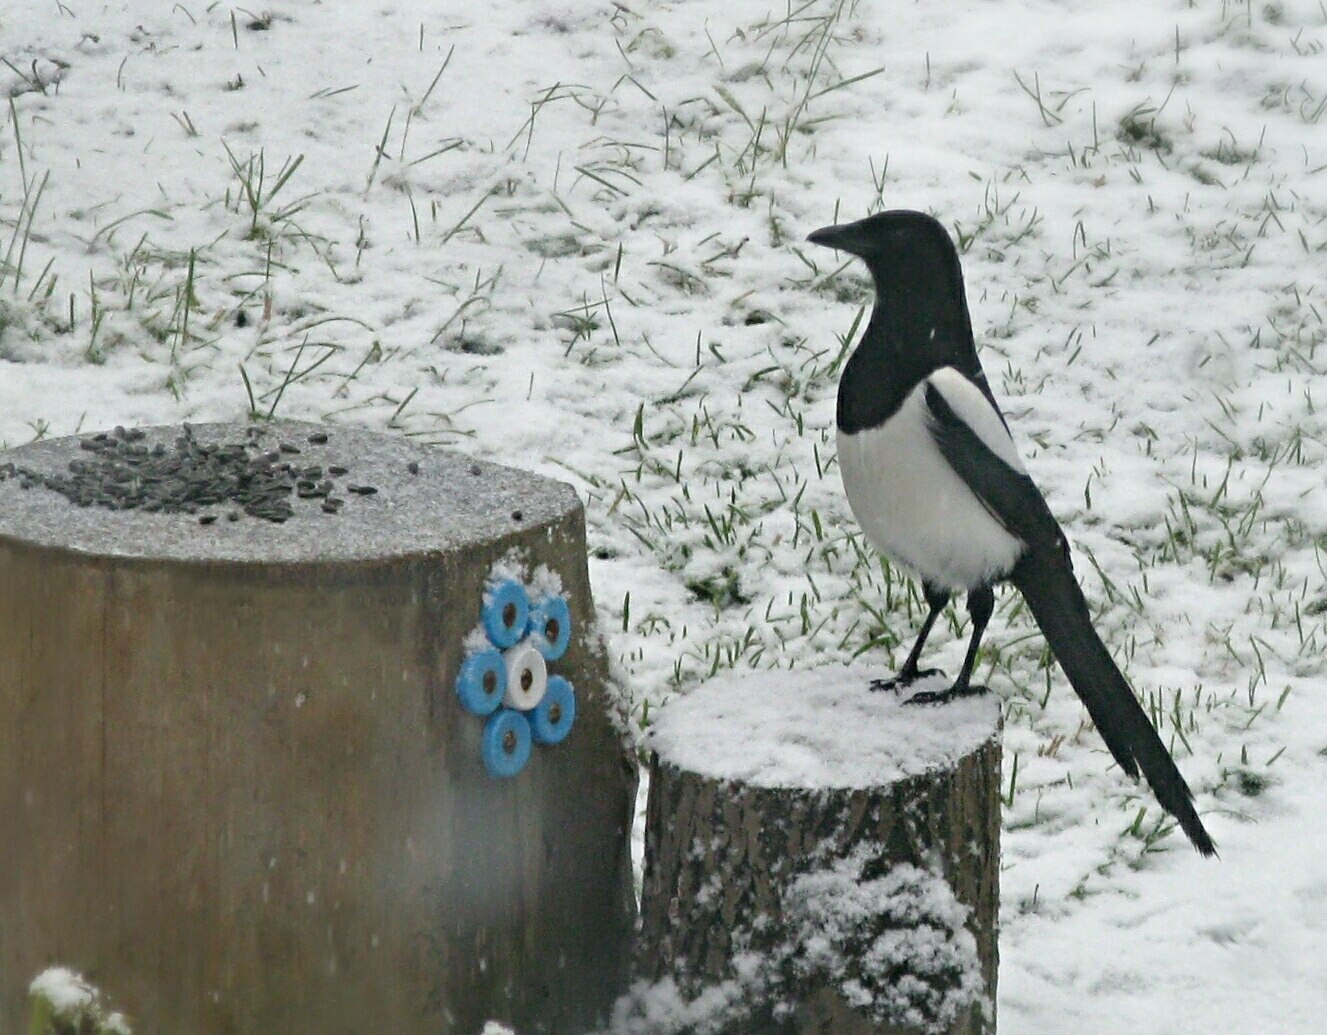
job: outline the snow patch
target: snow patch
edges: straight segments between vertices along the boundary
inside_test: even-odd
[[[768,916],[734,932],[735,951],[727,979],[687,990],[670,976],[654,982],[637,982],[615,1005],[607,1035],[674,1035],[731,1030],[753,1016],[790,1019],[808,995],[829,988],[853,1010],[872,1023],[929,1033],[943,1033],[972,1006],[990,1014],[975,939],[966,926],[969,913],[937,870],[901,863],[877,878],[865,875],[882,849],[863,843],[850,855],[796,876],[788,885],[781,902],[788,938],[757,952],[751,945]]]
[[[466,656],[493,648],[481,623],[475,625],[463,639],[463,651]]]
[[[492,588],[507,580],[525,584],[527,568],[524,558],[524,550],[514,547],[493,564],[490,570],[483,599],[486,605],[490,600]]]
[[[36,1015],[51,1021],[63,1021],[62,1031],[67,1027],[79,1031],[94,1030],[101,1035],[133,1035],[124,1015],[116,1011],[103,1016],[100,991],[79,974],[68,968],[58,966],[49,968],[33,979],[29,986],[29,994],[37,1005]]]
[[[555,597],[563,594],[563,585],[559,574],[545,565],[539,565],[530,577],[527,588],[532,602],[548,597]]]
[[[609,1031],[600,1035],[680,1035],[693,1032],[699,1035],[714,1031],[734,1019],[744,1015],[751,990],[735,979],[708,987],[694,997],[687,997],[673,979],[667,978],[657,982],[637,982],[615,1005]]]
[[[66,967],[51,967],[39,974],[29,985],[29,995],[45,1000],[57,1015],[65,1015],[89,1008],[97,999],[97,990],[80,975]]]
[[[871,680],[887,679],[892,674],[873,666],[854,665],[778,671],[729,673],[711,680],[661,709],[646,742],[664,761],[711,778],[739,781],[761,787],[875,787],[955,763],[993,737],[999,726],[999,706],[994,696],[960,699],[939,707],[908,707],[903,702],[915,691],[945,687],[944,678],[916,682],[902,694],[870,691]]]
[[[945,1031],[961,1012],[983,998],[983,984],[975,939],[965,925],[970,911],[956,899],[949,885],[940,874],[908,864],[898,865],[882,876],[868,879],[863,874],[874,852],[861,845],[849,856],[795,878],[782,901],[798,949],[793,962],[794,973],[814,983],[824,980],[852,1006],[881,1023],[903,1025],[927,1031]]]

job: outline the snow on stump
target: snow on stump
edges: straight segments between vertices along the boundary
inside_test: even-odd
[[[603,1016],[625,982],[634,918],[629,841],[636,772],[612,718],[607,662],[594,629],[581,504],[567,485],[368,432],[281,423],[143,429],[37,443],[0,455],[0,1031],[20,1031],[27,983],[54,963],[79,970],[116,1000],[136,1031],[209,1033],[475,1033],[492,1017],[524,1033],[584,1031]]]
[[[101,993],[79,975],[65,968],[52,967],[38,975],[29,986],[32,1009],[31,1021],[25,1030],[31,1035],[132,1035],[123,1014],[109,1010],[103,1003]]]
[[[617,1011],[627,1028],[736,1033],[794,1032],[833,1035],[983,1035],[994,1031],[998,911],[1000,710],[994,697],[967,698],[939,706],[905,706],[894,693],[867,690],[881,671],[857,666],[726,675],[661,708],[650,734],[651,761],[637,983]]]

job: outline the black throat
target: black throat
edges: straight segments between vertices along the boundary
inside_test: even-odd
[[[937,269],[908,270],[880,269],[870,263],[877,295],[869,324],[845,366],[840,381],[837,400],[837,426],[843,433],[855,433],[882,425],[896,413],[915,386],[937,369],[950,365],[966,375],[990,396],[977,356],[956,255]]]

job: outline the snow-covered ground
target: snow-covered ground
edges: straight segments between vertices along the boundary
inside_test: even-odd
[[[285,2],[258,9],[194,0],[7,0],[1,11],[0,211],[0,441],[9,444],[108,425],[280,415],[384,428],[572,481],[587,502],[599,616],[630,677],[634,719],[724,667],[838,663],[866,650],[883,662],[911,637],[918,597],[866,549],[849,516],[833,458],[833,394],[844,345],[867,299],[864,273],[800,243],[808,230],[884,206],[929,209],[958,233],[981,352],[1029,467],[1069,532],[1104,634],[1160,721],[1223,853],[1202,861],[1114,767],[1012,595],[1001,598],[981,670],[1006,707],[1006,810],[1000,1015],[1004,1032],[1319,1032],[1327,1006],[1327,664],[1327,440],[1320,384],[1327,243],[1327,14],[1319,2],[969,0],[944,4],[833,0],[607,3],[564,0]],[[962,644],[950,635],[935,656],[953,672]]]

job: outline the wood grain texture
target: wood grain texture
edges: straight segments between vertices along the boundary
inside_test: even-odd
[[[634,915],[628,842],[637,773],[609,713],[607,665],[594,635],[582,512],[575,499],[554,518],[453,550],[358,562],[194,563],[85,555],[0,536],[0,986],[0,1031],[22,1031],[26,983],[54,962],[82,971],[147,1033],[474,1033],[491,1017],[513,1023],[522,1033],[578,1031],[603,1015],[624,981]],[[460,710],[452,687],[465,635],[476,625],[486,573],[513,547],[560,574],[576,625],[571,647],[556,667],[578,687],[578,720],[568,742],[536,753],[515,780],[492,780],[479,762],[482,721]]]

